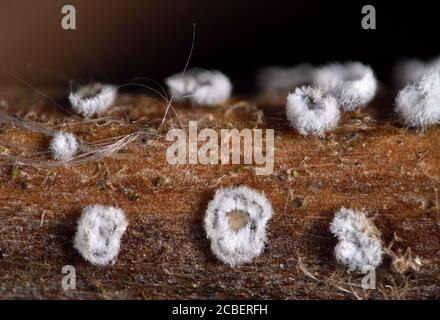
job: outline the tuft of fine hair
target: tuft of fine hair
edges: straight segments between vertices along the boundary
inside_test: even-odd
[[[370,67],[358,62],[348,62],[350,63],[341,64],[337,63],[324,66],[317,69],[314,74],[313,84],[336,97],[343,110],[348,111],[354,111],[359,107],[366,106],[374,97],[378,88],[377,80],[372,69]]]
[[[99,114],[107,110],[114,102],[117,96],[117,89],[115,86],[108,84],[95,83],[83,86],[82,86],[77,90],[70,93],[69,98],[70,103],[73,109],[78,113],[86,117],[90,117],[96,114]]]
[[[54,160],[58,160],[65,161],[70,160],[74,157],[78,150],[78,142],[75,136],[71,133],[59,131],[54,134],[54,135],[50,143],[50,149]]]
[[[304,86],[296,89],[294,93],[289,94],[287,98],[286,111],[287,117],[290,122],[291,126],[298,130],[300,134],[306,135],[310,134],[315,135],[322,135],[327,131],[336,127],[340,117],[339,107],[336,99],[319,88],[307,87]]]
[[[314,68],[311,64],[300,64],[289,68],[276,66],[264,68],[258,72],[256,79],[257,85],[262,92],[288,92],[300,86],[310,84],[313,78]]]
[[[399,93],[395,101],[394,111],[397,113],[401,121],[404,125],[422,130],[432,125],[440,123],[440,68],[431,71],[422,76],[422,78],[414,83],[410,83],[403,89]]]
[[[77,231],[74,240],[74,246],[85,259],[94,265],[106,265],[115,261],[119,251],[121,238],[126,230],[128,223],[124,213],[121,209],[108,206],[92,205],[85,208],[78,222]]]
[[[330,226],[330,230],[338,239],[338,243],[335,248],[335,255],[338,262],[348,267],[349,271],[357,271],[364,272],[365,267],[371,267],[376,268],[382,262],[383,250],[379,231],[371,220],[367,218],[364,212],[345,208],[341,208],[336,214]]]
[[[211,249],[214,254],[220,261],[233,267],[241,264],[250,262],[256,257],[260,255],[264,248],[266,240],[266,225],[272,214],[272,208],[271,204],[263,194],[244,186],[229,188],[222,188],[217,190],[214,197],[209,204],[205,214],[204,223],[207,236],[211,243]],[[247,215],[247,223],[239,230],[235,230],[231,227],[228,215],[234,211],[238,211]]]
[[[229,99],[232,91],[232,85],[228,77],[221,72],[216,70],[191,69],[184,74],[175,74],[167,78],[165,81],[169,89],[171,95],[177,100],[188,100],[197,105],[215,106],[222,103]]]

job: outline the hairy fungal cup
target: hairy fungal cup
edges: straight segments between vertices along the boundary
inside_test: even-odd
[[[264,248],[266,240],[266,225],[272,214],[272,206],[265,196],[251,189],[244,186],[232,188],[222,188],[216,191],[214,198],[209,204],[206,213],[204,221],[206,233],[211,242],[211,248],[216,257],[224,263],[234,266],[250,262],[261,253]]]
[[[290,68],[282,67],[268,67],[263,69],[258,73],[257,78],[257,84],[260,89],[265,92],[286,92],[294,89],[299,86],[304,85],[310,84],[313,78],[314,66],[307,64],[301,64]]]
[[[93,205],[85,208],[78,222],[77,231],[74,240],[74,246],[85,259],[94,265],[105,265],[115,260],[118,254],[120,246],[120,241],[122,236],[126,230],[128,223],[124,213],[121,209],[107,206]]]
[[[382,261],[383,250],[382,247],[382,242],[380,238],[380,233],[371,220],[367,218],[365,214],[361,211],[357,211],[352,209],[341,208],[336,214],[330,226],[330,230],[338,239],[338,243],[335,248],[335,255],[338,262],[348,267],[350,271],[358,271],[363,272],[365,267],[377,267]]]
[[[206,105],[210,106],[219,104],[224,102],[230,97],[232,89],[232,85],[229,79],[224,74],[219,71],[213,70],[205,70],[193,69],[187,71],[184,75],[180,74],[176,74],[171,76],[166,79],[166,83],[172,96],[178,100],[188,99],[193,103],[199,105]]]
[[[103,112],[107,110],[114,102],[116,98],[117,94],[117,88],[113,85],[97,83],[86,85],[81,87],[77,90],[70,93],[69,98],[72,107],[75,111],[83,116],[89,117]]]
[[[50,148],[52,155],[55,160],[59,160],[64,161],[70,160],[74,157],[77,152],[78,148],[78,143],[76,138],[73,134],[59,131],[55,133],[50,143]]]
[[[336,97],[343,110],[348,111],[355,111],[358,107],[367,105],[375,96],[377,89],[377,81],[371,68],[358,62],[350,62],[345,64],[332,64],[318,68],[314,74],[313,84],[321,88],[326,92],[331,94]]]
[[[408,84],[404,89],[400,91],[396,99],[394,110],[399,116],[403,124],[409,127],[414,127],[422,130],[429,126],[440,123],[440,69],[436,69],[427,73],[417,82]]]
[[[340,115],[339,107],[336,99],[332,96],[324,93],[322,89],[318,88],[306,87],[296,88],[294,93],[288,95],[287,99],[286,110],[287,117],[293,127],[297,129],[301,134],[306,135],[310,134],[315,135],[321,135],[328,130],[335,128],[338,122]]]

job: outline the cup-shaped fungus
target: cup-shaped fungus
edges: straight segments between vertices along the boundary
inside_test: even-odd
[[[77,91],[71,92],[69,96],[69,100],[72,106],[75,111],[83,116],[89,117],[103,112],[107,110],[114,102],[116,98],[117,94],[117,88],[113,85],[97,83],[81,86]]]
[[[94,265],[105,265],[115,260],[118,254],[120,246],[120,241],[127,227],[128,223],[124,213],[121,209],[117,208],[98,205],[93,205],[85,208],[78,222],[77,231],[74,240],[74,246],[85,259]]]
[[[234,266],[250,262],[261,253],[264,248],[266,240],[266,225],[272,214],[272,206],[265,196],[251,189],[244,186],[230,188],[224,188],[217,190],[213,199],[208,206],[204,220],[206,233],[211,242],[211,248],[215,256],[224,263]]]
[[[338,262],[348,267],[350,271],[357,271],[364,272],[364,268],[369,267],[377,267],[382,261],[383,250],[379,231],[374,224],[362,211],[358,211],[351,209],[341,208],[336,214],[330,226],[330,230],[338,239],[338,243],[335,248],[335,255]]]
[[[317,135],[323,135],[323,133],[336,127],[339,120],[340,114],[338,103],[334,97],[324,93],[320,88],[304,87],[306,86],[296,89],[294,93],[288,95],[287,99],[286,110],[287,117],[292,127],[296,128],[301,134],[306,135],[310,134]]]
[[[332,64],[321,67],[315,70],[313,84],[321,88],[328,93],[332,94],[337,99],[343,110],[348,111],[355,111],[358,107],[367,105],[375,96],[377,89],[377,80],[371,68],[358,62],[351,62],[344,64]]]
[[[396,99],[394,110],[399,116],[403,124],[409,127],[414,127],[423,131],[426,127],[440,123],[440,68],[431,71],[422,76],[421,79],[413,83],[408,84],[405,88],[400,91]]]
[[[193,103],[199,105],[213,106],[224,102],[230,97],[232,89],[232,85],[229,79],[224,74],[219,71],[213,70],[192,69],[187,71],[183,75],[179,73],[171,76],[166,79],[166,83],[172,96],[177,100],[189,99]]]

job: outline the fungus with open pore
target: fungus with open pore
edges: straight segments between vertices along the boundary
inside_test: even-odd
[[[244,186],[230,188],[222,188],[216,191],[215,195],[208,206],[204,220],[206,233],[211,242],[211,248],[215,256],[224,263],[234,266],[250,262],[261,253],[264,248],[266,240],[266,225],[272,214],[272,206],[265,196],[251,189]]]

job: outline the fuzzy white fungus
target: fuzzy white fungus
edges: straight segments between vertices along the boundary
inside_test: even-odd
[[[85,259],[94,265],[105,265],[115,260],[118,254],[120,246],[120,241],[122,236],[126,230],[128,223],[124,213],[121,209],[108,206],[94,205],[85,208],[78,222],[77,231],[74,240],[74,246]]]
[[[335,255],[338,262],[348,267],[350,271],[359,271],[363,272],[365,267],[377,267],[382,261],[383,250],[380,238],[380,233],[371,220],[367,218],[363,212],[351,209],[341,208],[336,214],[330,226],[330,230],[338,239],[338,243],[335,248]]]
[[[232,89],[232,85],[229,79],[224,74],[219,71],[211,70],[190,69],[183,76],[179,73],[171,76],[166,79],[166,83],[172,96],[177,100],[189,99],[192,103],[199,105],[213,106],[224,102],[230,97]]]
[[[258,73],[257,78],[257,84],[260,89],[264,92],[287,92],[296,88],[302,85],[306,85],[310,84],[313,78],[314,67],[308,64],[301,64],[290,68],[282,67],[268,67],[263,69]]]
[[[439,57],[426,62],[416,59],[403,60],[398,62],[394,68],[393,72],[394,84],[397,88],[403,88],[408,84],[413,83],[421,79],[423,75],[437,68],[440,68],[440,57]]]
[[[396,99],[394,110],[399,116],[403,124],[409,127],[414,127],[422,130],[429,126],[440,123],[440,69],[435,69],[422,76],[422,78],[414,83],[410,83],[403,89],[399,93]]]
[[[89,117],[103,112],[107,110],[114,102],[116,98],[117,94],[117,88],[113,85],[97,83],[86,85],[81,87],[77,90],[70,93],[69,98],[72,107],[75,111],[83,116]]]
[[[306,135],[310,134],[317,135],[321,135],[326,131],[335,128],[338,122],[340,115],[339,107],[337,101],[333,96],[326,94],[319,88],[306,87],[296,88],[294,93],[288,95],[287,99],[286,110],[287,117],[293,127],[297,129],[301,134]]]
[[[344,64],[332,64],[318,68],[314,74],[313,84],[336,97],[343,110],[348,111],[354,111],[359,107],[367,105],[375,96],[377,89],[377,81],[371,68],[358,62],[351,62]]]
[[[265,196],[251,189],[244,186],[230,188],[222,188],[216,191],[214,198],[209,204],[206,213],[204,221],[206,233],[211,242],[211,247],[212,251],[218,259],[227,264],[234,266],[250,262],[261,253],[264,248],[266,240],[266,225],[272,214],[272,206]]]
[[[77,152],[78,148],[78,143],[76,138],[73,134],[59,131],[55,133],[50,143],[50,148],[52,155],[55,160],[59,160],[64,161],[70,160],[74,157]]]

